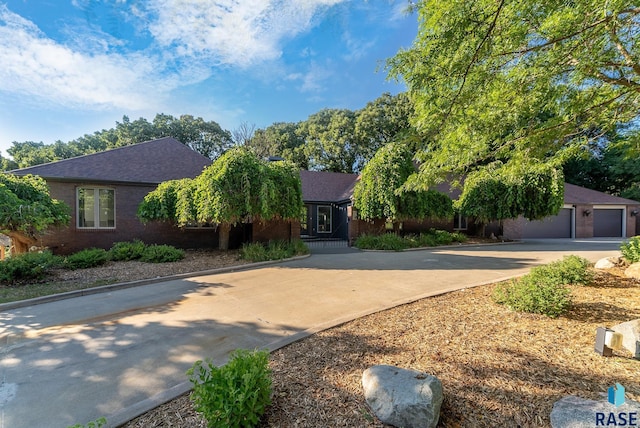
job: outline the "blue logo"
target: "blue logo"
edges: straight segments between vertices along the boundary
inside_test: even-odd
[[[625,388],[620,383],[616,383],[615,386],[608,387],[608,402],[615,405],[617,407],[621,406],[625,401]]]

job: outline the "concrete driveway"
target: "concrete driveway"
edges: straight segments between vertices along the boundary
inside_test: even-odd
[[[272,350],[317,331],[357,317],[435,294],[488,283],[525,273],[532,266],[558,259],[567,254],[577,254],[592,260],[619,253],[620,240],[548,240],[490,246],[444,248],[400,253],[372,252],[338,249],[338,254],[314,254],[308,258],[250,270],[166,281],[144,286],[4,311],[0,315],[0,427],[64,427],[106,416],[111,425],[117,425],[189,389],[185,372],[196,360],[208,357],[222,365],[231,351],[237,348],[267,348]]]

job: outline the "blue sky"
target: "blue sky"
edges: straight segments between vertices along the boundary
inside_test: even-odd
[[[12,141],[65,142],[98,130],[111,128],[126,115],[132,120],[142,117],[152,120],[156,113],[189,114],[217,122],[230,132],[244,122],[261,129],[275,122],[297,122],[324,108],[359,109],[385,92],[397,93],[404,90],[404,86],[387,80],[383,62],[401,48],[410,46],[417,32],[417,16],[404,14],[408,0],[10,0],[0,1],[0,149],[4,157]]]

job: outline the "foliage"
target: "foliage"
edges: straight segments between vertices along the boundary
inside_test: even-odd
[[[157,245],[150,245],[145,248],[140,258],[140,261],[151,263],[160,263],[173,262],[181,260],[185,257],[184,251],[169,245]]]
[[[365,220],[380,219],[385,219],[393,221],[400,221],[405,219],[442,218],[453,216],[452,200],[446,195],[433,190],[410,190],[400,191],[401,187],[410,175],[415,172],[412,153],[407,145],[399,143],[388,143],[380,149],[362,171],[361,177],[354,190],[354,205],[358,210],[360,217]]]
[[[62,262],[62,258],[55,256],[48,250],[43,252],[34,252],[15,255],[4,260],[0,261],[0,283],[9,284],[27,280],[35,280],[42,279],[50,269],[60,266]]]
[[[50,227],[68,224],[70,208],[62,202],[51,198],[47,184],[42,178],[31,175],[20,177],[15,175],[3,173],[0,177],[0,229],[8,234],[17,233],[33,238]]]
[[[114,261],[123,261],[136,260],[141,258],[145,250],[146,246],[142,241],[138,240],[134,240],[129,242],[118,242],[113,245],[109,251],[109,258]]]
[[[167,181],[159,184],[157,188],[145,196],[138,208],[137,213],[138,218],[143,222],[154,220],[176,222],[181,225],[185,225],[193,221],[197,216],[193,195],[194,195],[195,185],[194,180],[186,178],[184,179]]]
[[[187,373],[194,387],[191,397],[195,409],[205,417],[209,427],[229,428],[257,426],[261,416],[271,402],[271,372],[268,366],[268,359],[269,355],[267,351],[257,351],[235,350],[227,364],[221,367],[216,367],[211,360],[197,361]]]
[[[310,253],[305,243],[300,240],[286,241],[276,240],[274,241],[270,241],[266,244],[255,242],[257,243],[244,244],[240,251],[240,258],[246,260],[253,262],[259,262],[263,261],[284,259],[300,255],[304,255]]]
[[[109,258],[109,254],[106,250],[97,248],[88,248],[90,249],[85,249],[70,255],[65,258],[64,267],[71,270],[89,268],[99,266],[107,262]]]
[[[272,156],[279,156],[288,161],[294,163],[299,169],[309,169],[309,158],[306,152],[306,144],[304,135],[298,132],[300,123],[277,122],[264,129],[256,130],[253,136],[246,145],[253,152],[262,159],[266,159]]]
[[[640,261],[640,236],[636,236],[631,238],[627,241],[623,242],[620,248],[622,254],[625,259],[630,263],[635,263]]]
[[[557,213],[563,204],[564,190],[563,175],[556,169],[544,164],[521,164],[517,168],[496,170],[488,168],[471,173],[465,180],[464,189],[456,203],[456,207],[463,215],[475,218],[480,222],[516,218],[521,215],[531,220],[537,220]]]
[[[103,417],[101,417],[93,421],[90,422],[85,425],[79,424],[72,425],[67,427],[68,428],[101,428],[107,425],[107,419]]]
[[[640,96],[640,69],[637,65],[640,49],[636,36],[640,28],[640,9],[631,0],[566,2],[526,0],[517,3],[503,0],[449,1],[423,0],[414,7],[418,14],[419,30],[412,47],[401,51],[387,62],[391,78],[402,79],[407,84],[415,112],[411,122],[421,136],[420,173],[409,181],[407,187],[429,185],[439,177],[469,175],[490,165],[495,170],[521,169],[520,165],[544,163],[557,170],[565,160],[601,136],[637,119]],[[555,211],[553,204],[547,204],[549,215]]]
[[[588,268],[589,262],[585,259],[572,255],[565,257],[561,260],[533,268],[530,273],[519,279],[512,280],[498,285],[494,290],[492,297],[496,303],[504,305],[516,311],[542,314],[552,317],[557,317],[566,311],[571,303],[571,290],[566,286],[570,284],[579,285],[587,285],[593,280],[593,274]]]
[[[400,251],[411,248],[420,248],[451,244],[455,242],[461,243],[466,241],[466,236],[458,232],[451,233],[443,230],[432,229],[427,232],[416,235],[407,235],[402,237],[393,233],[387,233],[380,235],[363,234],[355,240],[354,246],[361,249],[367,249]]]

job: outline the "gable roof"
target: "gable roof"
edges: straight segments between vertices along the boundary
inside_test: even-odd
[[[601,192],[568,183],[565,183],[564,188],[565,188],[564,201],[567,204],[577,204],[600,205],[640,205],[640,202],[620,197],[614,196]]]
[[[198,153],[171,137],[167,137],[145,142],[72,158],[11,171],[12,174],[23,175],[31,174],[40,176],[45,179],[55,179],[67,181],[76,180],[106,182],[123,182],[153,184],[158,184],[165,181],[184,178],[194,178],[200,174],[204,168],[212,163],[210,159]]]
[[[341,173],[318,171],[313,171],[301,170],[300,175],[302,186],[302,194],[304,202],[344,202],[349,201],[353,193],[354,187],[360,176],[356,174]]]

